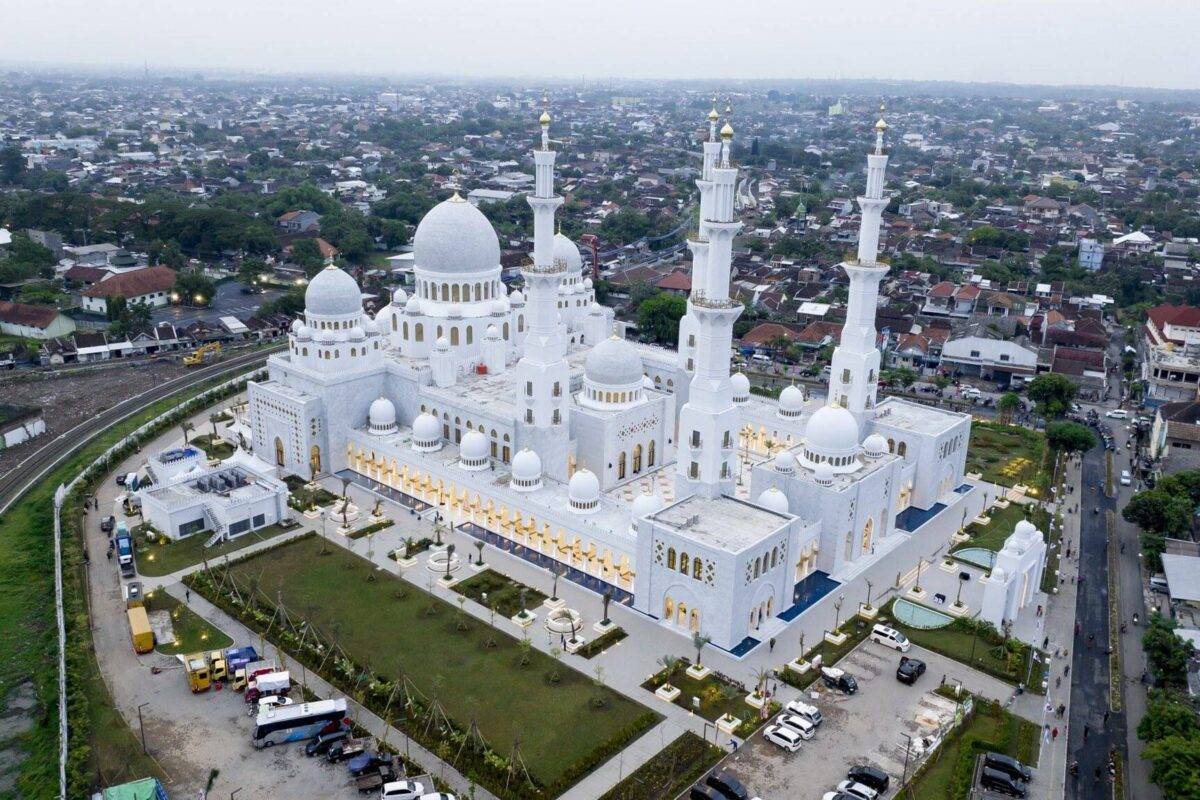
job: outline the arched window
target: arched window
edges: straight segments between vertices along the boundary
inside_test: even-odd
[[[474,290],[474,297],[477,301],[482,298],[483,285],[476,282]]]
[[[350,352],[350,356],[353,357],[357,356],[357,348],[355,347],[351,347]]]
[[[394,333],[397,329],[397,318],[394,313],[391,318],[392,324],[392,329]],[[405,323],[405,330],[407,330],[407,323]]]
[[[667,558],[667,568],[673,570],[676,568],[676,552],[673,547],[668,549]],[[278,438],[277,441],[277,448],[280,447]],[[278,462],[282,465],[282,461]]]
[[[451,297],[452,301],[456,302],[460,301],[460,287],[457,283],[451,287]]]
[[[633,448],[632,467],[633,471],[635,474],[641,471],[642,467],[642,455],[643,449],[640,443]]]
[[[683,552],[681,555],[679,571],[686,575],[688,571],[689,563],[689,558],[687,553]]]
[[[663,619],[671,622],[674,614],[674,601],[669,597],[664,598]]]
[[[762,564],[762,560],[761,556],[755,559],[753,573],[753,578],[757,579],[761,573]]]
[[[284,466],[285,454],[283,442],[280,437],[276,437],[274,443],[276,464],[279,466]]]
[[[318,473],[322,471],[322,463],[320,447],[317,445],[313,445],[310,454],[310,463],[314,471]]]
[[[503,338],[508,341],[510,333],[509,323],[505,322],[503,325]]]
[[[424,342],[423,323],[416,323],[414,327],[414,340],[417,342]]]
[[[456,346],[459,344],[459,329],[456,327],[452,327],[450,331],[450,341],[451,345]]]
[[[771,568],[773,568],[777,565],[778,549],[777,547],[772,549],[770,563]]]
[[[473,326],[467,326],[465,330],[466,332],[466,344],[471,345],[474,339],[473,334]]]
[[[656,449],[656,445],[655,440],[651,440],[648,445],[647,462],[648,467],[652,467],[655,465]]]
[[[307,347],[303,347],[302,350],[302,355],[304,356],[308,356],[308,351]]]
[[[692,574],[693,578],[698,580],[701,579],[703,566],[702,561],[699,557],[693,557]]]
[[[907,446],[905,441],[900,441],[897,446],[897,454],[901,457],[905,457],[906,455]]]
[[[518,315],[518,324],[517,329],[519,333],[523,333],[525,330],[524,319],[524,315]]]
[[[402,328],[402,338],[407,341],[409,337],[409,327],[407,322],[404,322]],[[395,318],[392,319],[395,321]]]
[[[446,301],[450,299],[450,288],[448,283],[443,283],[441,290],[441,300]]]
[[[618,479],[624,479],[626,475],[626,452],[621,452],[618,459]]]

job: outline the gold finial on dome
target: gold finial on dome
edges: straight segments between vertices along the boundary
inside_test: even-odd
[[[543,91],[542,100],[543,111],[539,119],[540,124],[544,126],[549,125],[552,120],[548,112],[548,94]]]
[[[540,124],[545,126],[550,124],[551,118],[548,112],[544,109],[539,119]]]
[[[723,139],[731,139],[734,134],[734,130],[731,125],[727,120],[720,132]]]
[[[719,115],[715,107],[715,102],[707,116],[711,122],[715,122],[719,119]]]
[[[462,197],[456,188],[449,201],[459,203],[465,202],[464,198]]]
[[[883,117],[884,113],[886,110],[886,103],[882,102],[881,101],[879,109],[880,116],[875,125],[875,129],[878,131],[884,131],[889,127]]]

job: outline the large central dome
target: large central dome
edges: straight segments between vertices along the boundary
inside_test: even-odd
[[[457,195],[433,207],[418,224],[413,239],[415,269],[445,275],[478,274],[498,270],[500,262],[500,249],[497,234],[485,216],[473,205]]]

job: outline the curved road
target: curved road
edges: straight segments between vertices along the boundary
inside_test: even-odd
[[[0,514],[5,513],[16,500],[64,460],[86,445],[94,436],[117,424],[155,402],[183,390],[211,380],[245,371],[265,362],[267,356],[283,348],[283,344],[241,355],[207,366],[201,367],[185,375],[165,382],[152,389],[124,400],[92,418],[61,434],[26,456],[11,470],[0,478]]]

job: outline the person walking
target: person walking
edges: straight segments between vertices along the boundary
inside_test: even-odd
[[[1087,741],[1090,731],[1090,726],[1085,723],[1083,727],[1083,732],[1082,730],[1083,737],[1083,741]]]
[[[1056,741],[1059,732],[1057,727],[1054,727],[1051,732],[1051,735],[1052,741]]]

